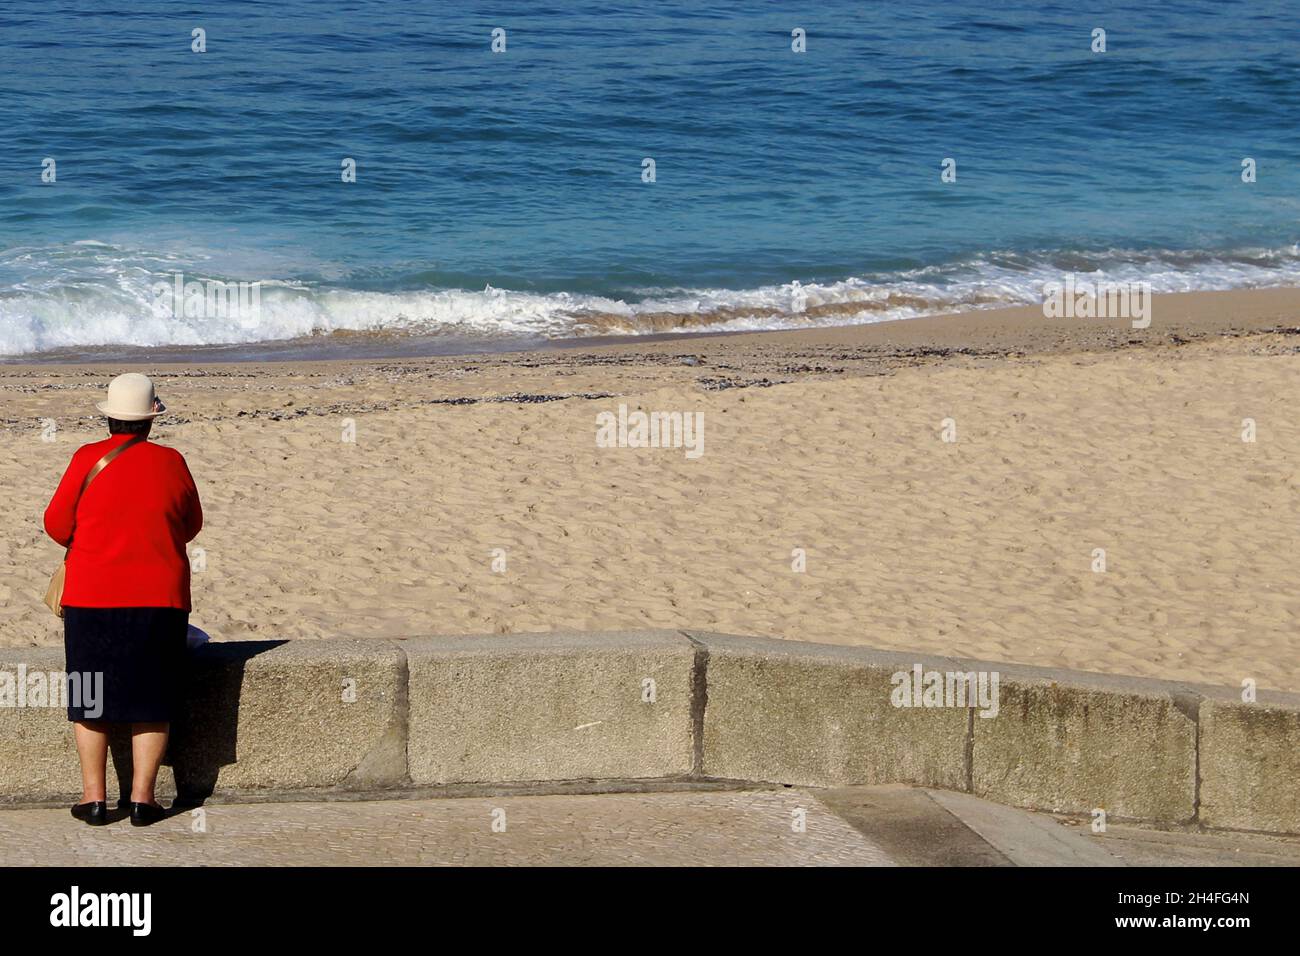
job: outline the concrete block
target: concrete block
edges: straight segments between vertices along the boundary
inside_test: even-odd
[[[69,802],[81,793],[81,779],[71,724],[67,720],[65,707],[33,706],[31,700],[18,701],[18,682],[28,683],[33,677],[47,684],[51,673],[62,675],[65,664],[62,648],[0,648],[0,802],[17,801],[34,802],[68,798]],[[15,695],[12,701],[2,698],[10,687]]]
[[[379,787],[405,784],[403,699],[406,677],[404,654],[394,642],[374,640],[213,643],[194,653],[183,713],[174,724],[171,749],[177,789],[187,796],[203,796],[216,790],[303,789],[349,786],[358,772],[364,785]]]
[[[561,633],[416,638],[402,642],[410,667],[408,757],[413,784],[543,781],[595,778],[655,778],[690,774],[693,766],[693,726],[691,694],[695,657],[694,645],[675,631],[589,634]]]
[[[1000,669],[1000,705],[997,717],[975,720],[972,757],[972,791],[977,795],[1013,805],[1059,812],[1084,813],[1103,808],[1110,817],[1173,823],[1189,822],[1195,814],[1196,774],[1196,697],[1184,684],[1012,665],[986,664]]]
[[[1300,694],[1262,691],[1254,703],[1242,703],[1240,692],[1227,689],[1206,689],[1200,712],[1200,819],[1206,826],[1293,834],[1300,833]]]
[[[970,720],[969,708],[894,707],[894,673],[911,671],[916,663],[946,671],[952,662],[913,654],[687,631],[707,652],[707,702],[704,713],[703,773],[714,777],[816,786],[903,783],[958,790],[967,788],[966,746]]]

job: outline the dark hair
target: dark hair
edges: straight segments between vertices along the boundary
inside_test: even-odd
[[[148,435],[152,425],[152,419],[145,419],[137,421],[125,421],[108,417],[107,422],[110,435],[126,434],[135,435]]]

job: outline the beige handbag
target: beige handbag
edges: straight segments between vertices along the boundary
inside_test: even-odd
[[[52,577],[43,601],[57,617],[63,618],[62,598],[65,584],[67,556],[70,552],[71,536],[64,560]],[[79,491],[77,500],[74,504],[74,533],[76,508],[90,483],[108,464],[129,447],[146,440],[146,436],[139,435],[132,438],[107,453],[90,469]]]

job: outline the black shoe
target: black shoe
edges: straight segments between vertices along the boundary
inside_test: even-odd
[[[71,811],[73,817],[92,826],[102,826],[108,822],[107,806],[106,801],[92,801],[72,806]]]
[[[149,826],[165,818],[167,811],[159,804],[142,803],[131,801],[130,806],[130,821],[132,826],[139,827]]]

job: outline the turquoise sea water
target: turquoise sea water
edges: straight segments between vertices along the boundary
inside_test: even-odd
[[[109,345],[256,343],[349,330],[500,348],[550,337],[685,328],[761,328],[893,318],[960,307],[1037,301],[1042,282],[1069,271],[1151,281],[1157,290],[1300,284],[1300,2],[1052,3],[611,3],[225,2],[208,6],[144,1],[119,14],[90,1],[0,4],[0,356]],[[260,282],[257,316],[157,314],[154,285],[183,279]],[[343,159],[356,160],[356,182],[341,181]],[[956,182],[940,181],[945,158],[956,160]],[[1257,181],[1243,183],[1241,161],[1255,160]],[[806,31],[806,53],[791,50],[794,29]],[[192,52],[194,29],[205,30],[207,52]],[[1106,30],[1106,52],[1091,50],[1096,27]],[[54,159],[56,182],[42,182],[44,159]],[[496,28],[506,31],[504,53],[490,48]],[[642,181],[645,159],[655,161],[655,182]]]

